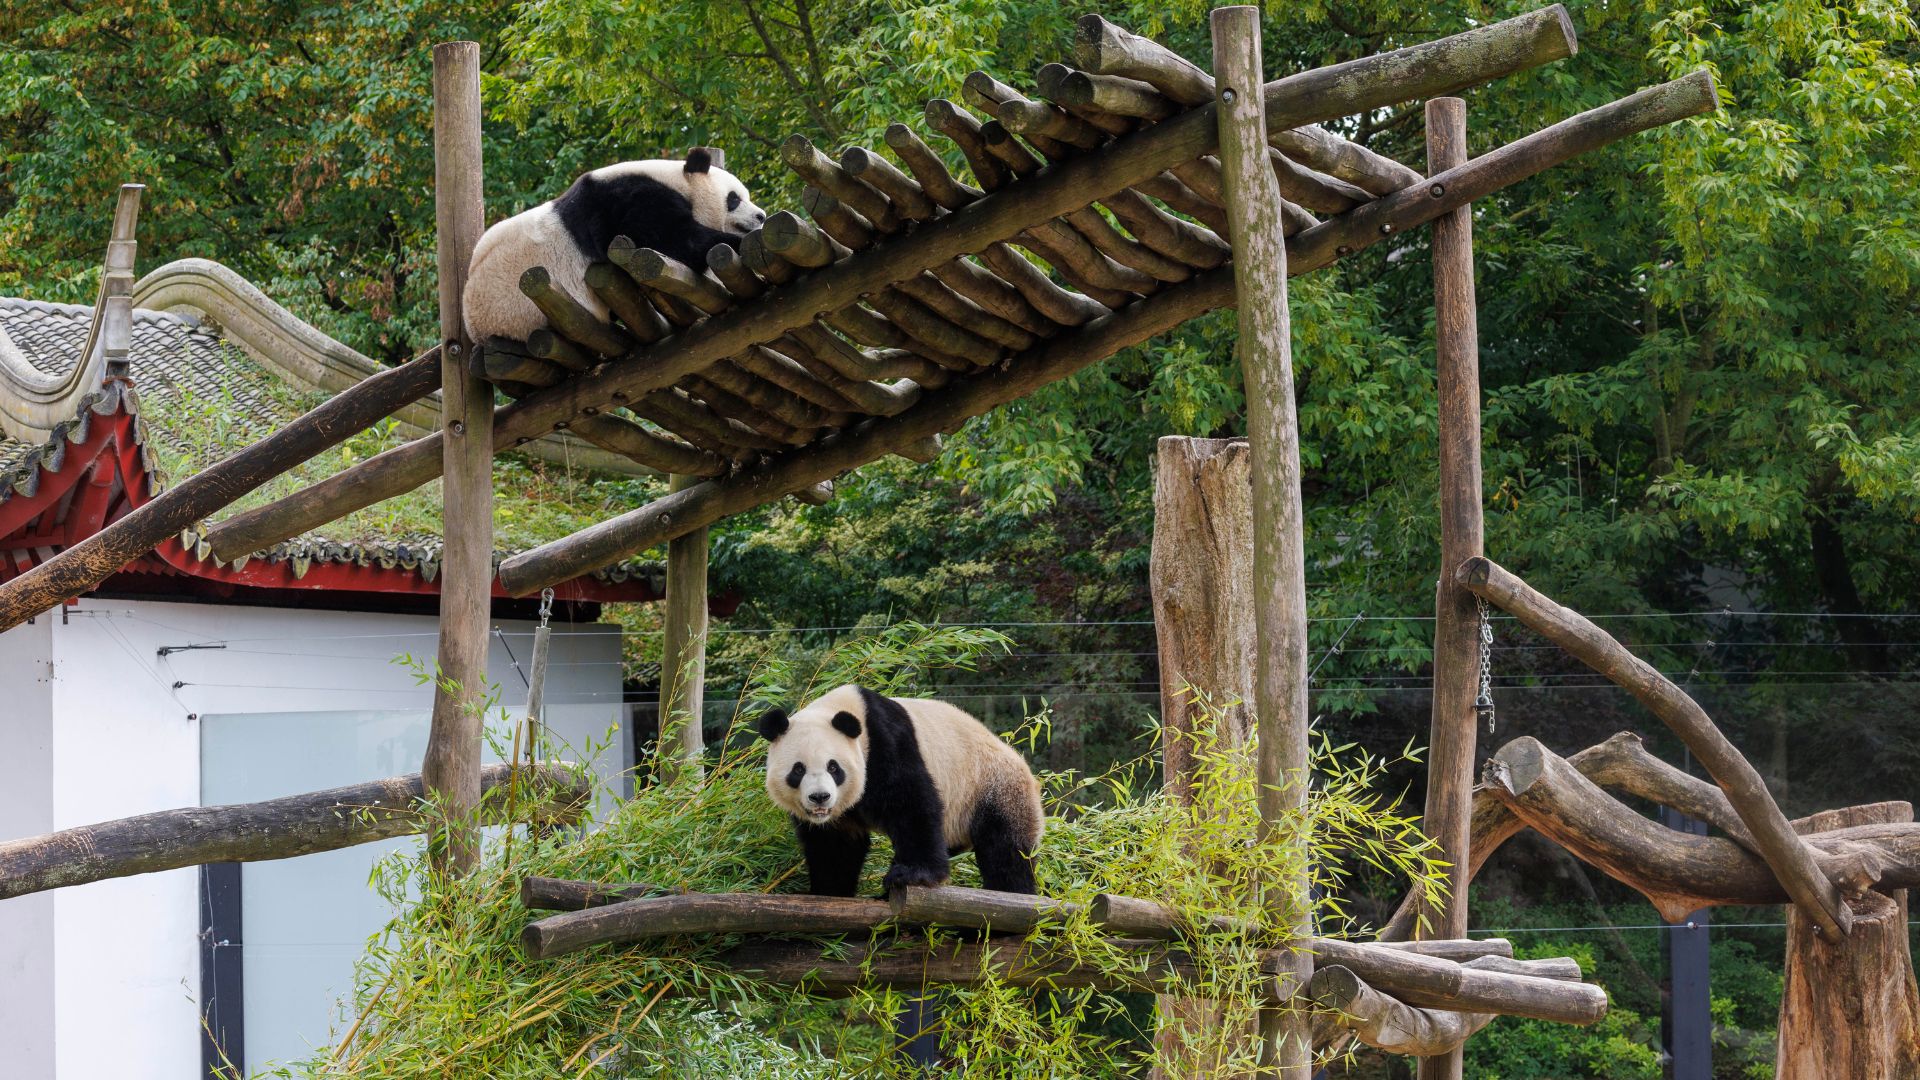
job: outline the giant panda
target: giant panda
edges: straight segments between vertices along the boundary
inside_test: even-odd
[[[942,884],[948,877],[950,855],[973,849],[985,888],[1027,894],[1036,893],[1033,860],[1044,826],[1039,783],[1020,754],[967,712],[937,700],[886,697],[854,684],[831,691],[791,715],[776,709],[759,718],[759,734],[770,742],[765,786],[774,803],[792,816],[815,895],[854,896],[875,830],[891,838],[895,857],[884,879],[885,888]]]
[[[765,212],[753,203],[743,183],[721,167],[723,155],[716,149],[697,147],[683,161],[645,160],[614,164],[583,174],[558,198],[501,221],[486,230],[476,245],[463,295],[463,312],[468,339],[480,343],[493,335],[523,341],[547,320],[518,287],[522,273],[537,265],[549,269],[553,283],[604,322],[609,318],[607,309],[584,283],[584,272],[592,262],[605,259],[612,240],[621,235],[697,269],[704,269],[706,253],[716,244],[738,245],[738,239],[765,221]]]

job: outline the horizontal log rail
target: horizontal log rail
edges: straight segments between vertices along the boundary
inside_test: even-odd
[[[1813,848],[1795,832],[1759,775],[1691,697],[1590,620],[1558,604],[1491,560],[1482,557],[1469,560],[1456,571],[1461,584],[1624,688],[1673,731],[1714,778],[1752,836],[1757,849],[1796,905],[1835,941],[1845,935],[1851,916],[1839,889],[1821,870]]]
[[[424,789],[420,774],[409,775],[252,803],[174,809],[58,831],[42,836],[0,842],[0,899],[91,882],[209,863],[275,860],[421,833],[433,822],[422,812]],[[506,824],[510,812],[516,821],[547,825],[575,821],[585,810],[590,787],[575,765],[556,763],[520,769],[521,789],[512,799],[484,794],[508,783],[514,767],[500,763],[483,768],[481,813],[485,824]]]
[[[1200,313],[1232,303],[1232,264],[1155,294],[1045,342],[1015,358],[1007,371],[963,377],[898,414],[801,452],[783,455],[758,468],[698,484],[554,542],[510,558],[501,567],[502,586],[512,595],[524,595],[615,561],[887,455],[894,446],[957,429],[966,420],[1065,377],[1128,346],[1138,344]],[[1701,72],[1568,119],[1438,175],[1417,191],[1382,198],[1288,240],[1288,274],[1308,272],[1590,149],[1714,107],[1711,79]],[[1345,227],[1356,215],[1376,213],[1377,226],[1356,230]]]
[[[1371,987],[1350,969],[1336,965],[1316,969],[1305,992],[1315,1006],[1337,1015],[1339,1025],[1351,1032],[1363,1044],[1400,1055],[1431,1056],[1448,1053],[1493,1019],[1495,1014],[1417,1008],[1397,1000]]]
[[[778,286],[759,302],[691,326],[683,332],[527,397],[500,411],[495,424],[495,449],[509,448],[567,424],[573,417],[612,408],[673,384],[715,362],[767,342],[904,281],[1064,216],[1210,152],[1218,141],[1211,103],[1066,160],[921,226],[909,237]],[[1571,55],[1575,47],[1567,15],[1558,5],[1465,33],[1304,73],[1268,84],[1263,95],[1270,129],[1291,128],[1461,89]],[[211,530],[208,539],[215,553],[258,550],[354,510],[413,488],[438,475],[438,435],[388,452],[279,503],[237,516]],[[822,156],[816,171],[827,174],[839,166]]]
[[[92,589],[163,542],[284,473],[437,390],[440,386],[439,351],[437,347],[403,365],[379,372],[337,394],[286,427],[185,478],[105,528],[0,587],[0,632]],[[244,556],[266,549],[270,544],[237,553]]]

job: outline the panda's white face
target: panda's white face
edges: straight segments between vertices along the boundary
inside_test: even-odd
[[[744,235],[763,224],[767,216],[763,209],[754,204],[744,184],[731,173],[716,167],[706,172],[704,182],[696,175],[691,191],[696,219],[707,226],[734,235]]]
[[[864,710],[856,689],[850,697],[836,690],[789,717],[777,711],[760,718],[760,733],[770,740],[766,778],[766,789],[774,802],[795,817],[814,825],[828,824],[859,802],[864,791],[866,754],[861,716]]]

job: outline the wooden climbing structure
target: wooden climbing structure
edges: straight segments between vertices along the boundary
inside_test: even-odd
[[[0,631],[74,597],[283,472],[440,389],[441,429],[265,506],[212,521],[203,538],[215,559],[239,559],[441,476],[447,479],[440,692],[423,776],[388,782],[382,800],[432,792],[447,820],[435,865],[458,874],[478,856],[473,810],[501,777],[480,768],[477,698],[485,683],[492,455],[561,432],[675,479],[664,497],[502,562],[498,579],[514,596],[536,593],[665,542],[675,545],[668,576],[671,713],[698,709],[707,526],[777,499],[829,500],[836,477],[891,454],[928,461],[962,424],[1214,308],[1237,307],[1249,418],[1245,559],[1209,610],[1241,612],[1236,629],[1184,634],[1163,610],[1162,639],[1239,648],[1232,664],[1201,660],[1192,669],[1248,703],[1258,733],[1263,837],[1278,844],[1306,789],[1305,589],[1286,282],[1430,222],[1434,228],[1443,523],[1429,829],[1457,870],[1450,897],[1413,897],[1374,944],[1313,937],[1300,880],[1266,883],[1269,984],[1260,1025],[1266,1065],[1303,1078],[1313,1050],[1346,1031],[1375,1046],[1427,1056],[1423,1076],[1459,1076],[1459,1045],[1494,1013],[1585,1024],[1604,1013],[1605,996],[1562,961],[1513,961],[1503,942],[1466,942],[1465,884],[1492,846],[1529,824],[1649,894],[1667,915],[1706,903],[1790,901],[1810,943],[1788,982],[1806,1017],[1841,1013],[1873,965],[1845,941],[1856,908],[1871,912],[1882,961],[1896,943],[1880,892],[1920,881],[1920,831],[1896,810],[1788,823],[1750,767],[1693,701],[1581,616],[1558,606],[1485,557],[1480,514],[1478,387],[1470,203],[1584,152],[1716,108],[1715,86],[1704,70],[1569,118],[1475,157],[1468,154],[1464,104],[1445,96],[1574,55],[1572,21],[1558,5],[1445,38],[1263,83],[1257,10],[1227,7],[1213,13],[1213,72],[1092,15],[1079,21],[1072,63],[1042,67],[1032,97],[982,71],[885,134],[890,157],[860,146],[831,155],[797,135],[780,152],[806,186],[801,205],[693,267],[617,238],[585,278],[615,318],[602,324],[536,267],[520,283],[549,323],[522,341],[464,341],[459,290],[482,225],[478,47],[452,42],[434,50],[441,341],[411,363],[365,380],[279,432],[188,479],[0,589]],[[968,982],[990,964],[1018,979],[1071,986],[1095,976],[1026,936],[1081,913],[1146,962],[1128,989],[1177,990],[1189,927],[1151,901],[1106,895],[1082,913],[1056,900],[941,888],[870,901],[796,897],[649,896],[647,887],[530,880],[528,907],[570,909],[527,926],[526,951],[536,959],[603,942],[682,933],[872,933],[880,927],[955,926],[1006,934],[937,946],[905,937],[833,957],[806,941],[753,940],[727,955],[738,970],[821,988]],[[1619,753],[1560,759],[1527,739],[1502,749],[1475,790],[1474,632],[1483,599],[1629,688],[1688,745],[1718,786]],[[161,837],[179,858],[272,858],[392,834],[393,822],[344,827],[341,797],[320,793],[284,807],[126,821],[0,845],[0,896],[159,867],[138,849]],[[1430,162],[1424,174],[1320,125],[1426,98]],[[1732,839],[1695,838],[1650,824],[1592,785],[1612,783],[1715,821]],[[1888,1028],[1913,1032],[1920,1005],[1906,959],[1907,1002],[1875,999]],[[543,771],[542,820],[578,812],[566,785]],[[1285,1005],[1303,993],[1337,1012],[1326,1029]],[[283,826],[247,845],[228,841],[265,815]],[[677,756],[698,761],[698,725],[688,725]],[[942,141],[967,162],[965,177],[948,169]],[[1407,942],[1422,913],[1435,940]]]

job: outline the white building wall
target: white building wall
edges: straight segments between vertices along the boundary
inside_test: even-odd
[[[0,675],[10,700],[0,715],[1,777],[23,779],[18,785],[0,780],[0,840],[200,802],[200,718],[205,715],[429,709],[433,691],[395,657],[410,653],[431,670],[437,627],[433,617],[105,600],[88,602],[0,635]],[[35,898],[0,901],[0,965],[17,965],[23,977],[0,990],[0,1046],[33,1046],[52,1031],[54,1068],[17,1073],[66,1080],[119,1076],[188,1080],[200,1076],[197,869],[186,869],[77,886]],[[619,638],[613,626],[555,624],[546,700],[556,736],[577,747],[602,741],[621,720]],[[504,707],[523,707],[526,690],[508,654],[528,663],[532,626],[502,622],[488,664]],[[619,737],[595,767],[618,791],[628,740]],[[419,770],[419,761],[383,761],[383,776]],[[113,1038],[101,1038],[101,1017],[113,1017]],[[225,645],[160,654],[160,649],[209,644]]]
[[[5,693],[5,706],[0,711],[0,838],[37,835],[51,830],[53,817],[51,685],[49,679],[51,633],[48,619],[42,618],[0,636],[0,691]],[[11,1073],[23,1077],[52,1076],[54,1069],[54,1011],[51,990],[54,978],[54,893],[44,893],[0,901],[0,1046],[5,1046]]]

